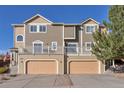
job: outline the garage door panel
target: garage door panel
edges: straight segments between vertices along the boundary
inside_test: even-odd
[[[49,61],[51,62],[47,61],[48,62],[44,61],[46,62],[40,61],[31,61],[27,63],[27,74],[57,74],[57,63],[54,61]]]
[[[69,67],[70,71],[70,74],[94,74],[98,73],[98,62],[96,61],[92,62],[94,61],[72,61],[72,63],[71,61],[69,65],[70,69]]]

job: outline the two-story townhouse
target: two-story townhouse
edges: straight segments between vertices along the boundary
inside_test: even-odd
[[[14,60],[15,61],[18,68],[18,74],[99,74],[104,72],[104,68],[105,68],[104,64],[98,60],[95,56],[96,55],[91,54],[91,46],[93,42],[92,32],[96,30],[97,29],[101,30],[105,28],[103,26],[101,27],[99,23],[93,19],[92,18],[88,18],[88,19],[78,24],[73,24],[55,23],[38,14],[23,22],[25,23],[21,24],[13,24],[14,32],[14,48],[11,49],[12,53],[12,60]]]

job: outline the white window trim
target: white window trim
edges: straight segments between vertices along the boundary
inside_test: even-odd
[[[93,48],[87,49],[87,44],[92,44],[92,42],[85,42],[85,51],[91,51],[92,49]]]
[[[33,24],[29,24],[29,32],[32,33],[47,33],[47,24],[35,23],[31,23]],[[46,31],[44,32],[40,32],[40,27],[41,25],[46,26]],[[36,32],[32,32],[31,30],[31,26],[32,26],[35,25],[37,26],[37,31]]]
[[[52,41],[54,42],[51,42],[51,50],[56,51],[57,51],[58,46],[56,41]],[[56,49],[53,49],[53,43],[57,44],[56,45]]]
[[[37,29],[41,29],[40,28],[41,25],[46,27],[46,31],[45,32],[41,32],[40,31],[41,30],[38,30],[39,32],[40,33],[47,33],[47,25],[40,24],[38,27],[39,28]]]
[[[87,32],[87,26],[97,26],[97,30],[98,28],[98,24],[85,24],[85,33],[88,34],[92,34],[92,32]],[[95,32],[95,27],[94,30]]]
[[[22,34],[18,34],[16,37],[16,42],[24,42],[24,36]],[[17,37],[19,36],[22,36],[23,37],[23,41],[17,41]]]
[[[37,40],[32,43],[33,45],[33,52],[32,50],[33,54],[35,54],[34,51],[34,44],[41,44],[42,46],[42,50],[41,55],[43,52],[43,42],[39,40]]]
[[[35,24],[33,25],[29,25],[29,32],[32,33],[37,33],[37,30],[36,32],[32,32],[31,30],[31,26],[35,26],[39,27]]]
[[[79,51],[78,44],[77,42],[68,42],[67,45],[70,44],[75,44],[77,48],[76,47],[77,54],[70,54],[70,53],[67,55],[73,55],[71,56],[75,55],[78,55]]]

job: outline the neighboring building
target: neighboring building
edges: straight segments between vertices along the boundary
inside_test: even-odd
[[[88,19],[79,24],[73,24],[55,23],[38,14],[27,20],[22,24],[13,24],[14,32],[14,47],[15,48],[11,49],[12,53],[12,60],[16,61],[16,62],[18,66],[18,73],[21,74],[100,74],[104,72],[105,67],[103,63],[98,60],[97,59],[92,53],[91,55],[91,46],[93,42],[92,33],[94,31],[97,29],[101,30],[105,28],[98,23],[98,22],[91,18]]]

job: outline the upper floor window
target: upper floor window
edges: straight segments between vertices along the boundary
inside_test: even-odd
[[[29,28],[30,32],[46,32],[47,30],[47,26],[45,25],[41,25],[37,24],[39,25],[30,25],[30,30]]]
[[[30,31],[33,32],[37,32],[37,25],[31,25],[30,27]]]
[[[51,49],[53,50],[57,50],[57,42],[52,42],[51,45]]]
[[[39,31],[42,32],[46,32],[46,30],[47,30],[45,25],[40,25],[39,27]]]
[[[17,37],[17,41],[23,41],[23,36],[22,35],[18,35]]]
[[[86,26],[86,33],[91,33],[96,30],[96,26],[92,26],[88,25],[90,26]]]

